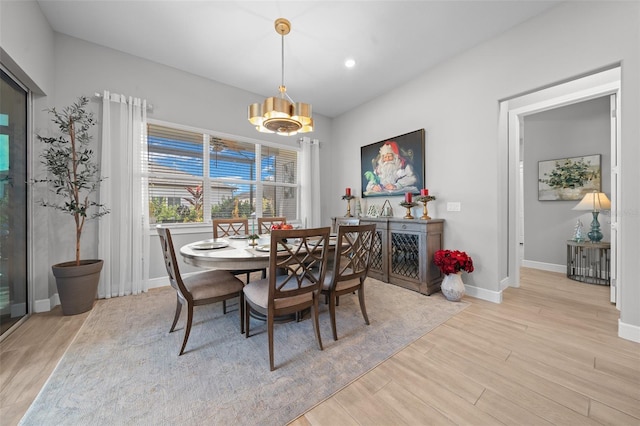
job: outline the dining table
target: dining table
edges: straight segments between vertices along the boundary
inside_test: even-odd
[[[233,271],[269,268],[270,245],[268,237],[261,237],[258,243],[254,246],[250,245],[250,239],[246,236],[240,235],[238,236],[231,236],[201,240],[184,245],[179,249],[185,263],[198,267],[208,269],[219,269]]]
[[[270,239],[268,235],[262,235],[255,246],[250,245],[250,241],[247,236],[241,235],[207,239],[186,244],[180,248],[180,253],[185,263],[198,267],[208,269],[219,269],[233,271],[269,268],[270,250]],[[333,233],[330,242],[330,249],[335,245],[335,236]],[[283,249],[282,254],[286,255],[287,251]]]

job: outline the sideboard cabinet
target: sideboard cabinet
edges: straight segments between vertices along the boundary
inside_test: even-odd
[[[419,219],[410,220],[399,218],[374,218],[364,217],[359,219],[362,224],[371,223],[376,224],[376,233],[372,250],[373,257],[369,273],[371,277],[389,283],[401,286],[428,295],[439,291],[443,275],[433,261],[433,256],[435,252],[443,247],[443,233],[444,219],[423,220]]]

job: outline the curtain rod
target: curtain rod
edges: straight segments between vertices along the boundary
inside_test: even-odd
[[[104,96],[100,93],[96,92],[94,94],[94,98],[102,99],[103,97]],[[153,111],[153,105],[149,103],[147,103],[147,111]]]

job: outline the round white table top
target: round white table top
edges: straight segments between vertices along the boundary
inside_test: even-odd
[[[223,238],[202,240],[185,245],[180,248],[180,253],[186,263],[202,268],[232,270],[260,269],[269,267],[269,252],[270,248],[268,240],[261,238],[257,246],[253,247],[249,245],[249,239],[235,239],[227,237]]]
[[[249,239],[238,237],[228,237],[213,239],[202,240],[184,245],[179,249],[185,263],[195,266],[208,269],[220,269],[232,271],[252,269],[258,269],[269,268],[270,246],[270,235],[262,235],[255,246],[249,246]],[[333,251],[335,244],[335,237],[330,238],[330,247]],[[286,250],[281,253],[286,256]]]

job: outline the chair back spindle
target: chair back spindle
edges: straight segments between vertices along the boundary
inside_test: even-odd
[[[213,219],[213,238],[220,238],[228,236],[243,235],[248,235],[248,219],[233,218],[235,219]]]

